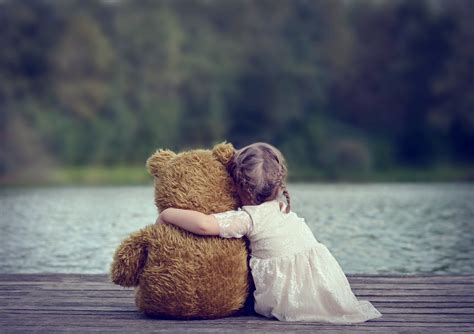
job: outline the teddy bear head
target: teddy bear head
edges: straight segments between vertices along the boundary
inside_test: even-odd
[[[170,207],[195,210],[208,214],[235,209],[241,205],[232,179],[227,171],[227,167],[236,151],[232,144],[224,142],[214,146],[212,150],[196,149],[177,154],[169,150],[157,150],[147,161],[147,167],[150,174],[154,177],[155,193],[155,203],[159,211]]]

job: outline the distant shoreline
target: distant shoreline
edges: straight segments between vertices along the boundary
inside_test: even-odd
[[[474,182],[474,166],[457,167],[449,166],[426,168],[394,168],[383,171],[361,172],[355,172],[337,171],[330,173],[326,171],[311,169],[302,169],[294,168],[288,179],[291,183],[314,182],[329,183],[352,182],[356,183],[403,182]],[[26,186],[43,185],[47,186],[62,185],[123,185],[146,184],[153,182],[145,167],[141,166],[85,166],[83,167],[61,167],[50,170],[41,174],[33,173],[13,175],[0,178],[0,186]]]

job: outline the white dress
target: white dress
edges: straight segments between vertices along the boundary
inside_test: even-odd
[[[293,212],[287,213],[281,212],[279,201],[275,200],[254,206],[245,206],[240,210],[214,214],[219,224],[221,238],[239,238],[245,235],[250,240],[251,255],[250,266],[256,289],[254,293],[255,301],[255,311],[263,316],[272,317],[285,321],[311,321],[337,323],[357,323],[380,317],[380,313],[369,301],[358,301],[351,290],[348,280],[337,262],[325,246],[317,241],[306,223]]]

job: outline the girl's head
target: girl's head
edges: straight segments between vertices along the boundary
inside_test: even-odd
[[[286,212],[290,212],[290,197],[286,188],[287,168],[286,163],[283,156],[279,150],[273,146],[266,143],[254,143],[236,151],[236,152],[229,166],[230,173],[236,184],[241,200],[244,205],[257,205],[267,201],[276,199],[282,191],[287,200],[287,204]]]

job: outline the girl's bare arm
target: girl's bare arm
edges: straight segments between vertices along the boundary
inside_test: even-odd
[[[219,226],[216,219],[213,215],[208,215],[201,213],[197,211],[171,208],[168,208],[161,212],[158,218],[157,223],[165,223],[172,224],[193,233],[201,235],[219,235]]]

